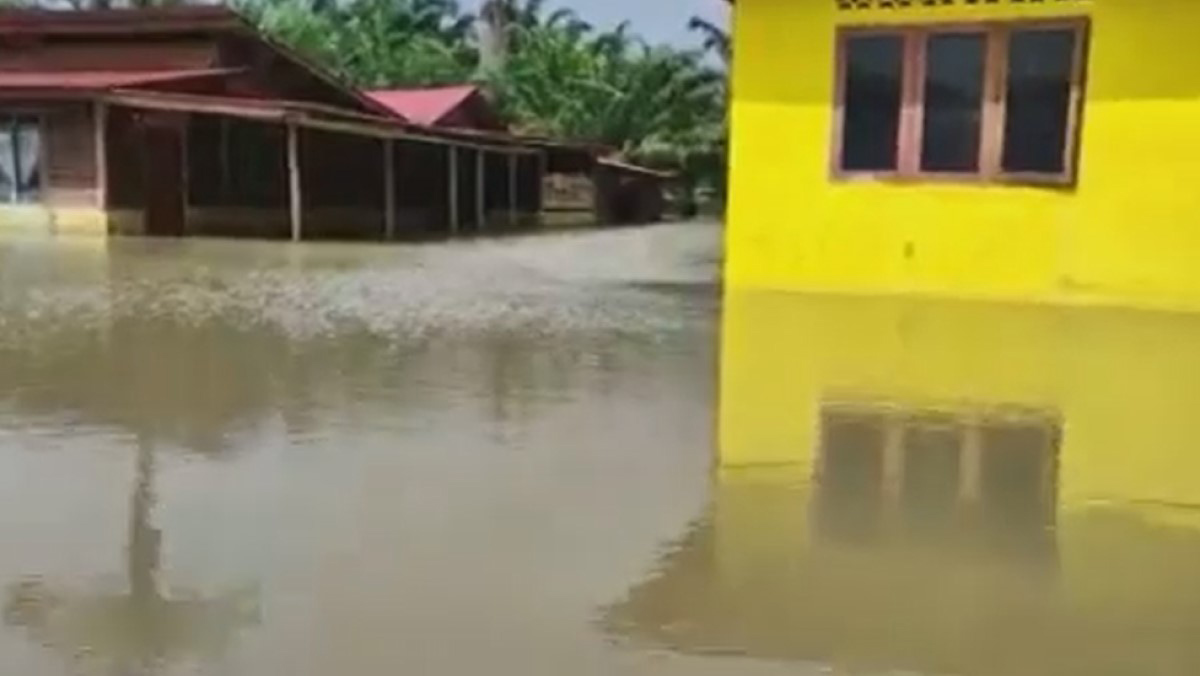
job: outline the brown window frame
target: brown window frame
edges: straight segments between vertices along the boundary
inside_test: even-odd
[[[1073,188],[1077,179],[1091,22],[1088,16],[1047,19],[1026,19],[977,22],[945,22],[914,24],[848,25],[838,27],[836,38],[834,118],[830,160],[830,177],[839,181],[990,183]],[[1076,35],[1072,69],[1071,92],[1062,172],[1005,172],[1002,167],[1007,101],[1007,76],[1011,33],[1019,29],[1072,29]],[[932,35],[973,33],[986,35],[986,54],[980,136],[979,169],[971,172],[921,170],[922,139],[924,123],[924,88],[928,39]],[[842,162],[847,66],[847,43],[852,37],[873,36],[902,36],[904,56],[896,169],[863,171],[842,169]]]

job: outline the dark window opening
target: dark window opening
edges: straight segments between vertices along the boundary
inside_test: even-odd
[[[904,464],[901,497],[902,512],[909,527],[919,530],[943,527],[954,513],[960,494],[960,465],[964,434],[963,428],[952,419],[926,419],[910,423],[904,433]]]
[[[1015,30],[1010,38],[1006,100],[1007,104],[1002,167],[1005,172],[1061,173],[1065,170],[1072,98],[1074,65],[1077,35],[1075,31],[1067,29],[1050,30]]]
[[[1053,493],[1052,476],[1053,441],[1048,429],[1043,426],[1034,426],[1010,423],[987,425],[982,431],[983,460],[980,489],[983,510],[993,523],[1016,531],[1041,530],[1047,523],[1054,510],[1048,496]]]
[[[894,170],[897,165],[897,150],[900,126],[902,95],[904,38],[897,35],[871,35],[850,38],[846,43],[844,97],[843,140],[841,166],[848,171],[879,171]]]
[[[42,187],[42,153],[40,120],[36,116],[20,115],[0,115],[0,203],[29,203],[38,201]]]
[[[979,170],[986,53],[986,35],[978,34],[945,34],[931,35],[927,42],[921,170],[935,172],[975,172]]]
[[[841,540],[859,540],[871,537],[877,531],[882,502],[885,420],[882,416],[828,412],[822,418],[822,464],[819,487],[821,499],[819,509],[819,529],[829,537]]]

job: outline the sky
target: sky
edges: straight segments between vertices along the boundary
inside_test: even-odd
[[[721,25],[727,24],[729,14],[725,0],[548,0],[547,5],[552,8],[565,7],[573,9],[585,20],[601,28],[610,28],[625,20],[631,21],[633,30],[651,42],[667,42],[677,45],[699,45],[699,36],[689,33],[686,28],[687,20],[695,14]],[[467,0],[462,4],[474,10],[482,0]]]

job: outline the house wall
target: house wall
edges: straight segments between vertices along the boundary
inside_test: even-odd
[[[1195,453],[1195,412],[1200,406],[1200,317],[1190,313],[1163,313],[1091,307],[1060,307],[889,297],[859,297],[731,290],[724,303],[720,371],[719,449],[722,466],[790,465],[806,476],[814,473],[819,426],[818,415],[823,403],[842,402],[894,405],[909,410],[981,411],[1011,409],[1035,411],[1062,420],[1057,493],[1062,504],[1200,505],[1200,454]]]
[[[40,113],[42,124],[43,163],[42,170],[43,187],[40,203],[0,206],[0,231],[14,231],[37,234],[70,234],[103,235],[107,230],[107,218],[100,208],[97,191],[97,167],[93,110],[90,104],[36,101],[5,102],[0,109]]]
[[[1079,302],[1096,301],[1200,307],[1200,270],[1194,252],[1200,249],[1200,192],[1195,187],[1200,164],[1200,51],[1190,48],[1200,24],[1200,6],[1190,0],[1085,0],[889,10],[838,10],[834,1],[738,0],[736,18],[731,191],[725,278],[729,286],[862,293],[905,293]],[[839,183],[830,180],[829,165],[834,89],[834,27],[870,23],[1045,17],[1082,14],[1093,18],[1078,184],[1072,188],[966,185]]]

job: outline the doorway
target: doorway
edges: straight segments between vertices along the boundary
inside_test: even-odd
[[[145,196],[145,234],[152,236],[179,237],[185,233],[184,132],[186,128],[186,116],[179,114],[153,113],[142,116]]]

